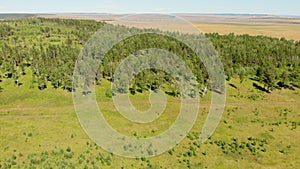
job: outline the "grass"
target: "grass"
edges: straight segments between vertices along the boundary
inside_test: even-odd
[[[197,33],[201,32],[208,33],[212,33],[216,32],[220,34],[227,34],[232,33],[239,34],[259,35],[268,36],[277,38],[281,38],[283,37],[287,39],[300,40],[300,28],[299,24],[278,23],[258,22],[227,22],[221,23],[223,22],[214,23],[216,22],[194,22],[190,25],[185,22],[164,22],[164,23],[152,21],[127,21],[125,22],[117,22],[114,24],[121,24],[126,25],[130,27],[145,28],[157,28],[161,30],[168,31],[176,31],[184,33]]]
[[[296,19],[291,20],[289,24],[288,21],[283,18],[279,19],[266,19],[262,20],[258,18],[257,22],[253,20],[242,19],[241,21],[234,21],[238,18],[229,19],[225,17],[223,22],[221,17],[218,22],[215,22],[208,17],[204,22],[195,21],[191,23],[202,32],[207,33],[212,33],[216,32],[222,34],[226,34],[233,33],[238,34],[261,35],[274,37],[279,38],[283,37],[287,39],[300,40],[300,28],[299,24],[300,20]],[[169,22],[145,21],[122,21],[114,20],[112,16],[112,18],[108,20],[113,20],[113,22],[111,23],[127,25],[131,27],[144,28],[157,28],[161,30],[168,31],[177,31],[185,33],[199,33],[193,26],[184,21],[179,20],[176,22],[171,21]],[[50,18],[87,19],[99,21],[105,19],[100,16],[94,15],[40,15],[40,17]]]
[[[31,70],[26,70],[27,76],[20,76],[21,87],[15,87],[13,79],[5,79],[0,84],[3,89],[0,95],[0,168],[98,168],[217,168],[300,168],[299,150],[300,100],[299,90],[278,90],[268,94],[253,88],[253,81],[247,80],[241,84],[237,78],[227,82],[227,100],[226,109],[216,131],[210,140],[200,145],[198,141],[199,135],[209,110],[210,102],[210,93],[205,97],[201,99],[199,113],[196,123],[190,133],[180,144],[170,151],[156,157],[145,159],[128,159],[109,154],[91,141],[79,124],[73,105],[72,94],[63,90],[50,88],[41,91],[35,86],[31,89],[31,80],[32,74]],[[132,123],[119,114],[113,104],[112,99],[105,96],[111,84],[104,79],[101,86],[96,87],[96,97],[102,113],[111,126],[121,133],[134,137],[150,137],[163,132],[174,122],[180,109],[180,99],[168,96],[167,108],[160,118],[149,124],[143,124]],[[272,26],[244,24],[222,24],[227,28],[222,31],[238,30],[243,31],[259,31],[258,26],[265,27],[263,31],[267,31]],[[146,110],[151,106],[148,100],[149,92],[130,96],[132,103],[137,109]],[[29,39],[44,38],[43,33],[37,36],[32,32],[39,32],[40,28],[28,25],[19,24],[20,30],[32,30]],[[45,44],[56,42],[55,23],[45,23],[44,27],[54,27],[53,37],[45,39]],[[64,27],[60,29],[65,34],[73,30],[68,27]],[[16,37],[21,37],[25,32],[16,32]],[[219,29],[220,26],[214,25],[210,29]],[[236,148],[235,144],[245,148]],[[266,143],[260,145],[265,139]],[[63,36],[60,40],[66,40]],[[278,30],[283,29],[278,26]]]
[[[20,80],[24,83],[19,87],[13,87],[13,80],[5,79],[0,85],[5,89],[0,94],[0,163],[3,168],[10,163],[13,168],[20,166],[21,168],[33,166],[40,167],[51,166],[55,168],[64,166],[80,168],[98,166],[102,168],[151,168],[195,168],[298,168],[300,164],[299,155],[299,128],[300,118],[299,114],[300,108],[299,100],[300,100],[299,90],[278,90],[269,94],[256,90],[252,85],[253,81],[247,80],[241,84],[235,78],[228,82],[227,103],[221,122],[211,139],[199,146],[198,138],[209,108],[209,95],[204,98],[200,105],[200,111],[195,125],[187,138],[171,151],[150,159],[128,159],[116,156],[112,156],[93,143],[84,132],[77,119],[72,103],[71,93],[56,89],[49,88],[43,91],[30,88],[30,72]],[[178,98],[167,97],[169,102],[166,110],[161,117],[152,123],[143,125],[129,122],[116,111],[110,98],[105,96],[105,92],[110,85],[109,81],[103,81],[102,85],[96,87],[96,94],[100,109],[109,123],[117,130],[132,137],[147,137],[159,134],[167,129],[177,117],[177,113],[180,107]],[[132,95],[132,102],[138,109],[145,110],[149,108],[148,93]],[[250,148],[239,148],[235,150],[233,138],[238,138],[237,144],[246,146],[249,142]],[[261,140],[266,140],[266,144],[260,147]],[[219,141],[226,143],[223,147],[218,145]],[[228,85],[233,83],[237,88]],[[253,95],[257,97],[248,97]],[[250,137],[254,139],[249,141]]]
[[[232,33],[239,34],[259,35],[268,36],[277,38],[281,38],[283,37],[287,39],[300,40],[300,28],[299,24],[275,23],[261,22],[257,23],[253,22],[228,22],[220,23],[222,22],[217,23],[211,22],[192,22],[192,25],[190,25],[185,22],[167,22],[163,24],[159,22],[145,21],[127,21],[125,22],[116,22],[119,24],[128,25],[126,26],[141,28],[157,28],[166,31],[178,31],[184,33],[197,33],[201,32],[208,33],[212,33],[216,32],[220,34],[227,34]]]

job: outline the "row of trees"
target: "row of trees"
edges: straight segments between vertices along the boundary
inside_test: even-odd
[[[71,91],[75,89],[72,85],[72,79],[75,63],[83,46],[92,35],[105,24],[100,22],[76,20],[54,19],[34,18],[36,19],[27,19],[3,21],[0,22],[0,78],[14,78],[16,85],[20,85],[19,77],[26,74],[26,70],[31,69],[33,73],[32,83],[37,85],[39,89],[45,89],[50,81],[53,88],[61,88]],[[238,35],[231,34],[227,35],[221,35],[214,33],[206,35],[219,53],[224,66],[226,76],[228,81],[233,77],[239,77],[242,82],[245,78],[250,76],[261,82],[268,91],[283,87],[300,87],[300,42],[297,41],[260,36]],[[139,35],[129,38],[114,46],[104,57],[101,48],[92,45],[90,48],[94,48],[84,57],[89,57],[95,59],[101,63],[95,72],[96,77],[87,80],[86,85],[92,84],[101,84],[101,79],[106,78],[114,81],[113,74],[121,61],[132,53],[138,57],[147,55],[136,51],[152,48],[164,49],[164,50],[181,57],[192,71],[196,78],[198,88],[202,88],[209,83],[207,70],[202,62],[190,48],[185,44],[171,37],[148,33]],[[142,92],[149,89],[154,90],[164,88],[165,91],[175,96],[179,94],[176,85],[176,78],[156,69],[150,69],[149,71],[145,71],[138,74],[130,86],[130,93]],[[196,39],[203,40],[203,35],[190,35],[186,34],[172,33],[174,35],[183,37],[185,39]],[[142,33],[147,31],[132,28],[125,30],[137,33]],[[119,38],[118,35],[108,33],[108,37],[115,38]],[[120,29],[120,26],[112,26],[112,29]],[[208,42],[205,42],[198,45],[207,45]],[[214,53],[208,53],[212,55],[217,55]]]

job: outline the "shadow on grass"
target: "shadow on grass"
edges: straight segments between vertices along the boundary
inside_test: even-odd
[[[224,94],[225,93],[220,90],[216,89],[212,89],[212,91],[216,93],[222,95],[220,94]]]
[[[285,84],[281,82],[278,82],[277,84],[278,86],[286,89],[293,90],[293,91],[297,89],[294,88],[299,88],[300,86],[296,84],[291,83],[290,85]]]
[[[259,82],[258,78],[254,77],[252,77],[248,79],[258,82]]]
[[[234,88],[237,89],[237,86],[231,83],[229,85]]]
[[[254,87],[259,90],[265,92],[270,93],[270,92],[256,83],[253,83],[253,87]]]

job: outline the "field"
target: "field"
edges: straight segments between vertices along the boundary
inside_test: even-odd
[[[1,127],[0,162],[2,168],[10,164],[13,168],[19,166],[26,166],[30,168],[34,166],[53,166],[66,166],[71,167],[98,166],[102,168],[151,168],[188,168],[296,168],[300,167],[300,161],[298,153],[300,137],[299,123],[300,99],[299,90],[281,90],[268,94],[257,90],[252,86],[253,80],[248,80],[242,84],[236,80],[231,80],[227,84],[234,84],[237,88],[228,86],[226,110],[223,115],[221,122],[213,136],[205,143],[200,145],[197,140],[209,107],[209,95],[203,98],[196,124],[190,133],[189,137],[185,139],[171,151],[160,156],[147,159],[127,159],[111,155],[94,144],[83,131],[77,119],[72,103],[71,93],[58,89],[48,89],[41,91],[30,89],[30,81],[27,76],[23,77],[24,85],[17,88],[12,86],[13,80],[5,80],[2,87],[6,89],[0,95],[0,123]],[[141,137],[154,135],[163,131],[171,124],[176,116],[180,106],[176,98],[168,97],[169,103],[165,112],[159,119],[148,125],[144,125],[131,123],[125,119],[116,111],[110,98],[104,96],[111,83],[106,81],[101,87],[97,87],[96,92],[97,99],[100,108],[110,124],[119,131],[134,137]],[[144,110],[149,106],[146,94],[134,95],[133,102],[139,109]]]
[[[269,23],[244,23],[238,22],[240,23],[194,23],[198,29],[199,28],[202,31],[208,33],[217,32],[223,34],[227,34],[231,33],[240,34],[261,35],[275,37],[279,38],[284,37],[288,39],[300,40],[300,25],[294,24]]]
[[[39,19],[35,18],[12,21],[1,21],[0,44],[0,117],[0,168],[136,168],[237,168],[287,168],[296,169],[300,167],[299,151],[300,147],[300,89],[299,62],[300,42],[296,43],[267,37],[235,36],[221,36],[214,34],[210,35],[211,39],[224,54],[224,63],[227,75],[226,88],[226,107],[219,125],[214,134],[203,144],[199,144],[199,136],[211,105],[211,90],[201,99],[199,111],[195,125],[182,142],[166,153],[150,158],[125,158],[105,151],[99,146],[94,143],[84,131],[79,122],[73,105],[71,80],[73,73],[73,67],[79,52],[86,41],[103,23],[81,20]],[[112,55],[113,59],[108,58],[102,68],[102,78],[97,82],[95,94],[99,108],[107,121],[115,130],[134,138],[144,138],[157,135],[167,130],[177,118],[180,108],[180,98],[167,95],[168,102],[164,113],[156,120],[148,124],[133,123],[122,116],[115,107],[111,97],[111,66],[119,62],[117,58],[120,54],[118,50],[113,50]],[[207,32],[216,30],[226,34],[233,26],[236,33],[264,34],[268,32],[270,36],[277,36],[275,29],[281,30],[284,24],[290,29],[282,35],[289,38],[297,39],[297,25],[293,26],[286,23],[268,24],[259,21],[259,25],[248,23],[221,23],[222,27],[215,23],[205,23],[197,25]],[[152,88],[152,80],[159,83],[168,77],[148,71],[141,79],[138,74],[135,81],[149,87],[134,91],[135,95],[130,95],[131,101],[136,108],[143,111],[147,110],[150,106],[148,97]],[[192,60],[192,56],[186,51],[182,55],[187,54],[191,65],[196,65],[194,70],[199,67],[197,60]],[[133,21],[140,27],[144,28],[156,24]],[[166,48],[173,52],[180,52],[185,49],[175,43],[175,49]],[[123,56],[132,51],[126,47],[121,46]],[[132,42],[145,42],[141,39],[134,39],[127,44],[134,46]],[[170,24],[165,24],[167,30],[176,31]],[[124,149],[134,148],[134,145],[127,145]],[[270,63],[265,65],[265,60],[271,58]],[[236,55],[247,59],[241,59],[230,55]],[[207,77],[199,73],[197,77]],[[244,48],[245,44],[253,49]],[[167,86],[172,84],[169,78]],[[163,77],[157,81],[156,76]],[[249,66],[251,62],[258,64]],[[230,42],[236,45],[230,47]],[[278,50],[273,51],[274,45]]]
[[[195,26],[202,32],[206,33],[210,33],[217,32],[221,34],[226,34],[233,33],[238,34],[261,35],[274,37],[279,38],[284,37],[288,39],[300,40],[300,19],[291,17],[263,16],[238,16],[206,15],[179,14],[175,15],[190,22]],[[58,15],[39,15],[40,17],[53,18],[81,19],[89,19],[99,21],[104,21],[108,22],[133,26],[140,28],[159,28],[164,30],[173,31],[178,31],[186,33],[194,33],[194,30],[187,26],[185,21],[179,21],[178,23],[172,22],[168,23],[167,21],[163,23],[159,21],[140,21],[140,19],[132,20],[129,22],[118,21],[118,19],[126,18],[128,16],[124,15],[97,14],[91,15],[83,15],[69,14],[61,15],[63,14]],[[134,18],[130,14],[129,18]]]

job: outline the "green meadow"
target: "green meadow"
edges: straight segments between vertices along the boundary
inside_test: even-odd
[[[73,103],[72,94],[73,89],[72,80],[74,64],[85,43],[93,33],[102,27],[105,23],[92,21],[57,19],[29,18],[31,19],[5,20],[0,22],[0,155],[0,169],[15,168],[50,168],[120,168],[150,168],[159,169],[192,168],[267,168],[298,169],[300,165],[299,153],[300,149],[300,88],[300,66],[299,62],[300,42],[270,37],[228,34],[228,35],[211,34],[207,35],[222,55],[226,77],[226,101],[225,110],[214,134],[205,142],[200,144],[199,139],[200,133],[210,109],[211,99],[211,89],[205,96],[201,97],[197,119],[192,129],[182,141],[172,149],[160,155],[149,158],[125,158],[106,151],[92,141],[82,128],[77,117]],[[151,90],[162,89],[168,93],[166,109],[160,117],[151,123],[145,124],[131,122],[122,116],[117,110],[111,97],[112,93],[111,89],[112,71],[123,57],[133,52],[137,43],[141,49],[148,47],[158,47],[149,40],[159,41],[161,37],[151,35],[127,40],[129,45],[121,44],[109,53],[111,57],[106,59],[100,67],[96,78],[92,80],[99,109],[109,124],[117,131],[134,138],[145,138],[157,135],[167,130],[175,121],[179,113],[181,105],[176,88],[172,88],[176,82],[162,72],[151,70],[138,75],[130,88],[130,98],[132,103],[137,109],[144,111],[150,108],[149,95]],[[210,85],[207,75],[199,61],[182,43],[176,42],[169,38],[164,38],[159,46],[183,57],[189,58],[188,63],[197,77],[200,96],[202,88]],[[133,144],[123,149],[135,148]],[[188,37],[193,35],[183,35]]]
[[[298,90],[290,90],[284,89],[275,91],[270,94],[257,90],[252,85],[254,81],[248,80],[241,84],[238,80],[234,79],[227,82],[227,98],[226,109],[223,114],[221,121],[216,131],[208,141],[202,144],[199,143],[200,132],[208,112],[210,104],[210,93],[201,99],[199,112],[196,123],[186,138],[178,145],[168,152],[158,156],[150,158],[129,159],[117,156],[103,150],[89,139],[81,127],[72,104],[72,94],[63,90],[50,88],[42,91],[30,88],[30,75],[22,77],[23,85],[18,87],[13,86],[13,80],[6,79],[2,82],[4,90],[0,94],[0,123],[1,127],[0,158],[1,168],[297,168],[300,163],[298,152],[299,148],[300,95]],[[110,81],[104,81],[102,85],[96,87],[96,95],[99,107],[109,124],[118,131],[133,137],[149,137],[165,131],[177,117],[180,106],[180,99],[168,96],[168,104],[164,113],[154,122],[144,125],[130,122],[117,112],[111,99],[104,94],[111,86]],[[132,102],[139,110],[146,110],[150,105],[148,101],[149,92],[132,96]],[[237,87],[234,88],[228,84],[233,84]]]

